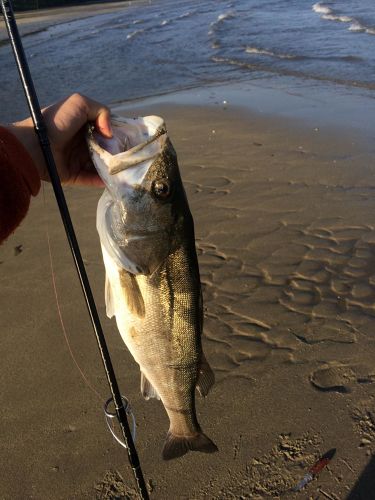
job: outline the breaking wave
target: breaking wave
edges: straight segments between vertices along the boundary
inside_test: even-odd
[[[314,74],[298,69],[277,68],[274,64],[267,65],[263,63],[250,63],[237,59],[218,56],[212,56],[211,59],[214,63],[229,65],[237,67],[243,70],[249,70],[252,72],[270,73],[298,77],[307,78],[311,80],[331,82],[339,85],[350,86],[375,90],[375,83],[369,82],[362,82],[355,80],[341,78],[337,78],[322,74]]]
[[[188,11],[178,16],[176,19],[184,19],[190,17],[195,14],[196,11]]]
[[[356,21],[354,19],[354,18],[348,16],[342,15],[329,14],[325,14],[321,16],[322,19],[340,22],[347,23]]]
[[[317,13],[327,15],[331,14],[332,10],[329,7],[324,5],[324,4],[319,2],[313,5],[312,10],[316,12]]]
[[[230,11],[221,14],[217,17],[216,21],[211,22],[210,27],[208,34],[211,35],[219,28],[222,23],[229,19],[234,19],[235,15],[234,11]]]
[[[366,26],[358,20],[352,16],[342,15],[336,12],[331,8],[324,4],[320,2],[313,4],[312,9],[313,11],[321,15],[321,19],[329,21],[339,22],[346,23],[350,23],[348,30],[352,32],[363,32],[371,35],[375,35],[375,27]]]
[[[255,54],[264,55],[277,58],[280,59],[288,59],[292,60],[299,59],[299,57],[297,56],[292,55],[288,54],[284,54],[276,53],[272,51],[255,47],[246,47],[245,52],[249,54]]]
[[[135,31],[128,34],[126,38],[127,39],[129,40],[133,38],[138,35],[139,35],[145,31],[144,29],[138,29],[140,30],[135,30]]]

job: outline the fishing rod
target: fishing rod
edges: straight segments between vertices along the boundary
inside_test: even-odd
[[[126,407],[123,403],[127,400],[121,396],[97,310],[77,240],[64,194],[51,149],[46,127],[37,96],[16,21],[11,0],[0,0],[1,9],[3,14],[14,56],[34,126],[47,167],[50,178],[76,268],[92,324],[112,397],[125,446],[127,450],[129,461],[131,465],[141,499],[148,500],[149,497],[138,456],[127,419]],[[107,415],[108,400],[105,409]]]

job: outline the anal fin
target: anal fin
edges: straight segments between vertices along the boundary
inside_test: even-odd
[[[196,385],[196,388],[201,396],[205,397],[208,393],[211,388],[214,384],[215,380],[215,377],[213,372],[206,359],[204,354],[202,352],[201,362],[198,373],[198,377]]]
[[[160,400],[160,396],[144,374],[145,373],[141,372],[141,392],[143,396],[146,400],[153,398]]]

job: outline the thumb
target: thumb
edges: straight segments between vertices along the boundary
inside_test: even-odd
[[[103,107],[98,110],[98,113],[95,119],[95,127],[104,137],[111,138],[113,135],[110,118],[110,112],[108,108]]]
[[[73,96],[80,100],[84,107],[86,112],[87,117],[87,121],[93,122],[95,123],[95,127],[104,137],[111,138],[113,135],[111,124],[110,115],[110,111],[107,107],[100,103],[80,94]]]

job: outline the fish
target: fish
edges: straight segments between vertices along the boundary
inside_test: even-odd
[[[199,269],[195,245],[194,224],[179,170],[176,153],[169,138],[164,120],[157,116],[129,118],[111,115],[113,134],[111,139],[104,138],[90,126],[87,133],[87,142],[94,166],[106,186],[97,206],[97,226],[106,274],[105,285],[106,314],[110,318],[115,317],[119,333],[141,370],[141,392],[145,399],[156,398],[161,400],[169,418],[169,426],[161,457],[166,460],[181,457],[189,451],[212,453],[219,450],[213,441],[204,434],[198,422],[195,407],[195,391],[205,397],[214,383],[214,374],[202,351],[203,305]]]

